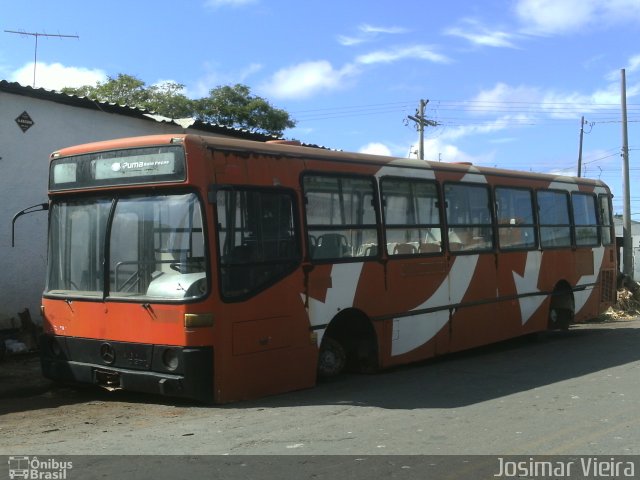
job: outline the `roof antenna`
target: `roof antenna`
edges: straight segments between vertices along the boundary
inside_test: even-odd
[[[38,38],[41,37],[47,37],[70,38],[74,38],[79,39],[79,36],[75,35],[53,34],[42,33],[36,32],[16,31],[10,30],[4,30],[5,33],[9,33],[21,35],[31,36],[35,37],[34,61],[33,82],[33,89],[36,85],[36,72],[37,60]]]

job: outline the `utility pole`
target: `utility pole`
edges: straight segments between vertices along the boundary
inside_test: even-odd
[[[418,157],[420,160],[424,160],[424,126],[439,126],[438,122],[430,120],[424,118],[424,110],[429,101],[421,99],[419,105],[418,109],[415,116],[408,116],[408,118],[416,123],[418,127],[419,135]]]
[[[581,119],[580,137],[579,146],[578,165],[577,172],[577,176],[581,178],[582,164],[582,155],[583,147],[584,125],[584,116],[582,116]]]
[[[621,69],[621,95],[622,117],[622,147],[623,169],[623,268],[622,272],[633,279],[633,257],[632,246],[631,223],[631,211],[630,192],[629,159],[627,121],[626,86],[626,78],[625,69]]]
[[[34,61],[33,80],[33,89],[36,85],[36,72],[37,60],[38,38],[41,37],[47,37],[70,38],[74,38],[79,39],[79,36],[75,35],[51,34],[42,33],[36,32],[14,31],[10,30],[3,30],[7,33],[17,34],[22,35],[31,36],[35,37]]]

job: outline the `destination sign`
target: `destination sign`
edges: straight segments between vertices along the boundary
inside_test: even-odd
[[[184,152],[181,146],[173,146],[150,147],[93,153],[69,157],[55,158],[51,162],[49,186],[50,190],[63,190],[132,184],[184,181],[186,177],[186,169]]]

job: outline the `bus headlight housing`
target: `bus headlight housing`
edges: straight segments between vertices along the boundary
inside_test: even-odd
[[[212,327],[214,323],[213,314],[211,313],[204,313],[200,314],[184,314],[184,324],[185,328],[206,327]]]
[[[165,368],[169,371],[175,371],[179,367],[180,359],[179,354],[177,350],[172,348],[165,348],[162,354],[162,362]]]

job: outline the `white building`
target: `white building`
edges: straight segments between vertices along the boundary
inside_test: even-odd
[[[636,282],[640,281],[640,222],[634,221],[632,219],[631,224],[632,248],[633,253],[634,279]],[[616,237],[622,240],[623,232],[623,220],[622,215],[615,215],[614,218]],[[622,249],[619,250],[620,258],[619,270],[622,271],[623,268],[622,263]]]
[[[43,212],[22,216],[16,223],[15,248],[11,248],[11,223],[14,214],[30,206],[47,202],[48,164],[50,153],[63,147],[90,142],[129,136],[170,133],[194,133],[221,136],[230,136],[260,141],[265,141],[274,138],[266,135],[190,120],[185,122],[158,117],[139,109],[98,102],[87,99],[0,81],[0,329],[7,327],[7,318],[17,318],[17,313],[28,307],[34,320],[39,321],[40,298],[45,284],[47,215]]]

